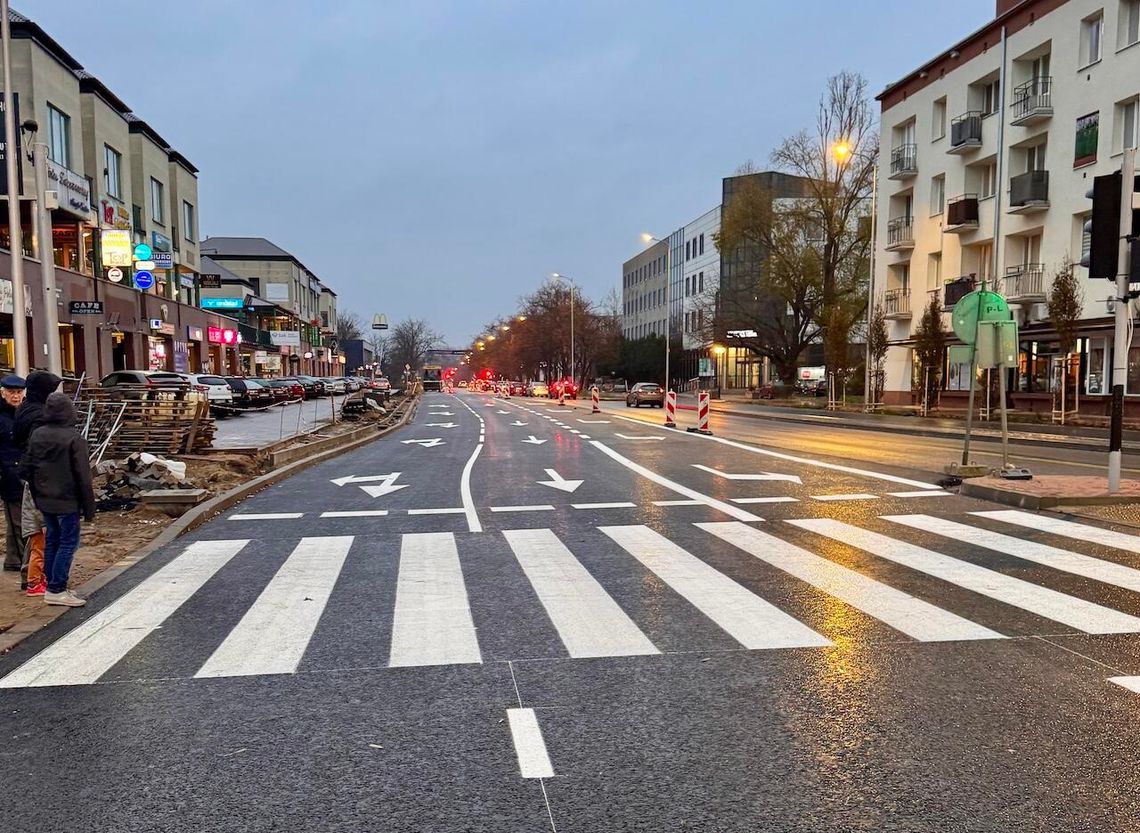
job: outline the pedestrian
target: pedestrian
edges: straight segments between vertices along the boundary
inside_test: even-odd
[[[21,530],[25,542],[22,572],[22,586],[28,596],[40,596],[46,592],[46,584],[43,568],[45,542],[44,519],[36,507],[26,483],[22,497]],[[26,453],[30,436],[44,422],[43,413],[44,405],[49,395],[57,389],[62,380],[57,376],[47,371],[35,370],[27,376],[24,402],[16,410],[14,433],[14,438],[21,457]]]
[[[23,485],[18,473],[21,452],[14,439],[16,410],[23,400],[25,392],[25,379],[19,375],[11,374],[0,379],[0,499],[3,503],[6,533],[6,546],[3,570],[17,572],[23,570],[24,552],[24,542],[21,529],[21,520]]]
[[[36,506],[43,515],[46,529],[44,563],[47,585],[44,601],[49,604],[77,607],[87,603],[67,588],[72,561],[79,544],[81,515],[89,523],[95,518],[95,501],[87,443],[75,427],[76,410],[69,396],[57,392],[49,395],[43,409],[44,424],[33,432],[28,443],[28,449],[21,463],[21,473],[30,489]]]

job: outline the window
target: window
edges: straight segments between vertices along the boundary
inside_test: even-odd
[[[1121,0],[1118,22],[1118,29],[1117,48],[1122,49],[1140,41],[1140,0]]]
[[[698,292],[703,294],[704,288],[704,278],[703,271],[698,274]]]
[[[183,234],[185,239],[192,242],[196,239],[195,235],[194,212],[194,206],[188,202],[183,201],[183,216],[182,220],[183,224]]]
[[[105,144],[104,149],[104,193],[116,199],[122,199],[121,186],[121,154]]]
[[[983,199],[992,197],[996,194],[997,172],[997,165],[995,160],[982,165],[980,173],[979,192],[979,196]]]
[[[48,155],[50,160],[67,168],[71,168],[70,117],[50,104],[48,108],[49,119],[48,142]]]
[[[998,79],[985,84],[982,89],[981,94],[981,110],[984,115],[989,115],[997,112],[1001,105],[1000,82]]]
[[[1042,143],[1031,147],[1026,148],[1026,158],[1025,172],[1040,171],[1045,170],[1046,158],[1046,144]]]
[[[1079,117],[1076,122],[1074,153],[1074,167],[1090,164],[1096,161],[1099,137],[1099,112]]]
[[[1101,60],[1101,45],[1104,19],[1102,10],[1081,21],[1080,66],[1087,66]]]
[[[699,237],[699,246],[700,254],[704,255],[704,234],[702,233]]]
[[[945,175],[940,175],[932,179],[931,184],[931,205],[930,212],[932,216],[942,214],[944,210],[945,200]]]
[[[947,102],[945,97],[936,100],[933,104],[932,119],[932,141],[936,141],[945,137],[946,129]]]
[[[686,241],[685,248],[685,257],[686,261],[690,259],[690,241]]]
[[[929,287],[937,288],[942,286],[942,257],[941,253],[935,253],[930,255],[928,260],[927,283]]]
[[[1119,153],[1126,149],[1137,147],[1138,126],[1137,122],[1140,98],[1135,97],[1116,105],[1117,130],[1116,128],[1115,152]]]
[[[152,219],[160,225],[164,224],[164,213],[163,209],[164,199],[164,185],[155,178],[151,178],[151,205]]]

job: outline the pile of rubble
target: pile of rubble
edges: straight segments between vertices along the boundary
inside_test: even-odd
[[[97,504],[106,507],[135,505],[141,493],[156,490],[192,489],[195,485],[186,479],[186,463],[165,459],[149,453],[137,452],[122,460],[108,460],[98,464],[94,481]]]

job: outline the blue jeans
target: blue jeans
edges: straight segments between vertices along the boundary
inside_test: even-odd
[[[44,512],[46,528],[44,562],[44,571],[47,583],[47,591],[51,593],[60,593],[67,589],[70,569],[74,555],[78,548],[80,535],[80,513],[52,514]]]

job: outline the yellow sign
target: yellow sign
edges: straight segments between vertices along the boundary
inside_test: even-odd
[[[133,247],[129,230],[107,229],[101,231],[100,235],[102,263],[108,267],[122,267],[131,266]]]

